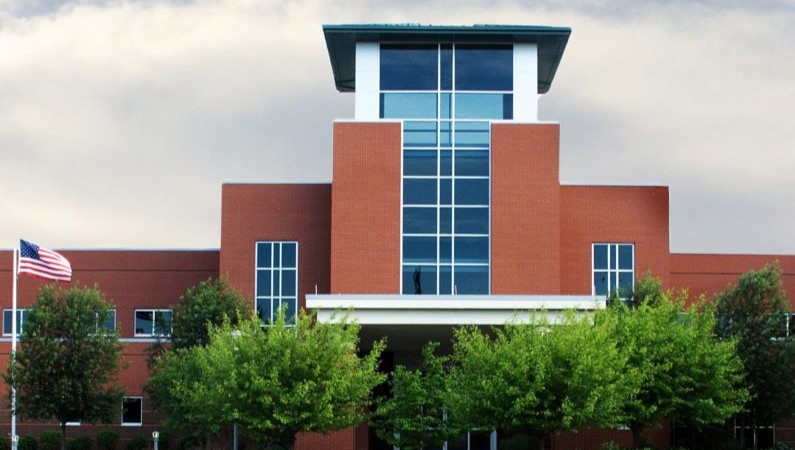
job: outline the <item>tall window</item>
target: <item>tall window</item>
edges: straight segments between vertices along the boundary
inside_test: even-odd
[[[172,320],[173,312],[169,309],[135,309],[135,337],[170,336],[172,328]]]
[[[593,274],[593,295],[609,295],[616,292],[622,297],[629,295],[634,287],[634,245],[627,243],[597,243],[592,246],[593,260],[592,270]]]
[[[256,243],[256,272],[255,283],[256,311],[265,323],[273,323],[279,309],[283,307],[286,320],[290,323],[294,322],[297,310],[297,294],[298,288],[297,269],[298,255],[297,242],[266,241]]]
[[[419,44],[382,44],[380,48],[380,118],[403,120],[402,228],[402,293],[407,294],[489,294],[490,240],[490,128],[492,120],[512,119],[513,110],[513,47],[507,45]]]

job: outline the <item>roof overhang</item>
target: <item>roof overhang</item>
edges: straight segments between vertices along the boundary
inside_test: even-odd
[[[403,42],[452,43],[535,43],[538,49],[538,93],[546,93],[550,88],[572,30],[567,27],[503,25],[442,26],[403,24],[368,24],[364,25],[324,25],[323,29],[337,89],[342,92],[355,92],[355,48],[357,42],[384,42],[399,43]]]
[[[316,312],[318,320],[322,322],[331,322],[346,316],[363,326],[376,325],[417,325],[440,326],[479,325],[491,326],[504,324],[510,321],[522,322],[544,317],[552,324],[561,319],[566,311],[589,312],[605,308],[605,298],[597,296],[522,296],[518,295],[478,296],[472,295],[460,296],[380,295],[308,294],[306,298],[306,308]]]

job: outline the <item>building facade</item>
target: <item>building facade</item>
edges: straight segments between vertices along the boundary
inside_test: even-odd
[[[116,326],[124,340],[126,365],[120,376],[129,393],[117,424],[125,436],[149,435],[161,418],[153,411],[142,389],[147,377],[144,349],[166,331],[156,326],[186,288],[208,277],[226,276],[266,322],[280,306],[292,313],[303,307],[317,311],[319,320],[328,320],[334,311],[347,308],[362,327],[362,346],[388,336],[385,366],[416,364],[422,344],[432,339],[448,346],[453,328],[460,325],[500,325],[520,311],[545,311],[553,320],[563,309],[599,309],[608,293],[632,288],[636,280],[649,272],[671,287],[689,288],[692,295],[718,293],[745,272],[777,260],[783,268],[785,289],[795,293],[795,255],[715,255],[671,254],[669,248],[669,195],[667,186],[614,186],[566,185],[559,182],[560,124],[538,120],[537,97],[550,89],[570,35],[568,27],[496,26],[341,25],[323,27],[337,90],[355,94],[354,118],[333,122],[333,181],[329,184],[225,184],[222,188],[221,249],[204,251],[62,251],[73,263],[75,284],[97,284],[116,303]],[[301,435],[297,446],[302,449],[360,450],[386,448],[363,426],[327,435]],[[627,430],[586,429],[552,436],[551,448],[598,448],[606,440],[628,444],[631,438]],[[0,254],[0,296],[4,310],[3,354],[7,361],[11,341],[5,327],[11,301],[11,251]],[[470,433],[447,445],[448,450],[490,450],[498,447],[497,433]],[[31,305],[42,281],[21,279],[20,308]],[[671,443],[671,429],[664,427],[648,432],[661,447]],[[20,423],[20,434],[37,433],[52,425]],[[795,441],[782,426],[778,440]],[[95,428],[81,424],[75,434],[91,433]]]

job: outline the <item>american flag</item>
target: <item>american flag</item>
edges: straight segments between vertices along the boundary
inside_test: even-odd
[[[35,244],[24,240],[20,240],[20,248],[18,274],[26,274],[47,279],[63,281],[67,282],[71,281],[72,270],[69,262],[65,257],[54,251],[42,248]]]

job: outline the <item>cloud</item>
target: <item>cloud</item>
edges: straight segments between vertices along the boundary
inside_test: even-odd
[[[795,134],[789,122],[795,102],[794,64],[788,54],[793,41],[793,9],[788,2],[584,1],[526,3],[517,1],[343,2],[227,0],[163,1],[43,1],[0,0],[0,185],[1,242],[10,247],[21,233],[48,246],[210,247],[219,245],[221,182],[329,182],[331,175],[331,122],[353,116],[353,95],[335,92],[321,27],[323,23],[412,22],[442,24],[503,23],[571,25],[573,33],[552,90],[540,100],[541,117],[562,122],[561,177],[566,181],[637,183],[652,181],[671,185],[671,247],[677,251],[795,253],[795,213],[787,196],[795,187],[788,167],[795,167],[795,154],[789,148]]]

